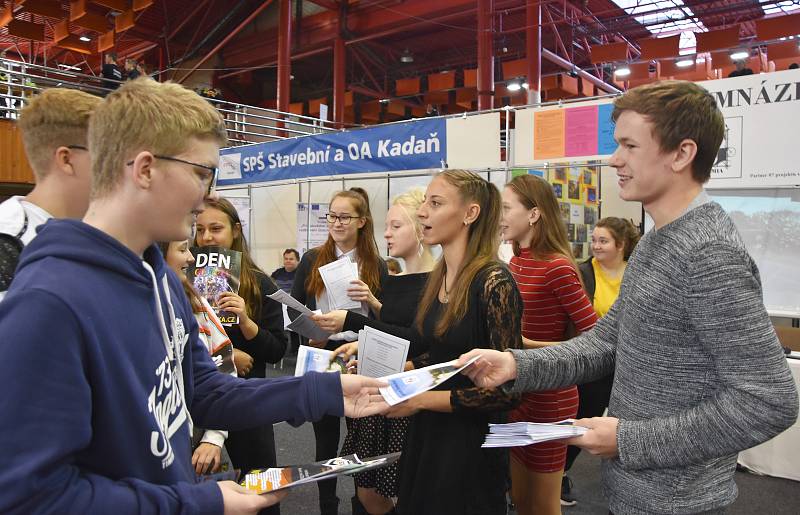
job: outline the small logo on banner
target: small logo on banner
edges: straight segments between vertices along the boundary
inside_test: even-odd
[[[742,149],[743,117],[725,117],[725,130],[722,143],[718,151],[716,159],[712,169],[712,178],[717,179],[738,178],[742,178]]]
[[[242,179],[241,170],[241,153],[235,153],[233,154],[220,155],[219,172],[219,177],[221,180],[236,179]]]

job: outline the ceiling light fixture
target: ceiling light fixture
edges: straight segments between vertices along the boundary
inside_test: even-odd
[[[403,52],[400,57],[400,61],[403,63],[410,63],[414,62],[414,57],[412,53],[406,48]]]
[[[520,91],[518,90],[522,89],[522,85],[518,82],[515,81],[510,83],[506,86],[507,90],[513,92]]]
[[[522,86],[522,88],[527,90],[528,88],[529,90],[529,84],[527,82],[523,82],[521,86]]]
[[[742,60],[749,58],[749,52],[747,51],[738,51],[731,54],[730,53],[730,58],[735,61]]]
[[[683,59],[678,61],[674,64],[679,68],[686,68],[691,66],[695,63],[694,59]]]
[[[620,77],[626,77],[630,75],[631,71],[629,67],[625,66],[619,68],[614,72],[615,76]]]
[[[85,36],[80,36],[79,40],[85,42],[89,42],[92,40],[89,37]]]

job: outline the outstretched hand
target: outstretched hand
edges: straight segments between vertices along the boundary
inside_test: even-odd
[[[232,481],[224,481],[216,483],[222,494],[225,515],[256,515],[260,510],[278,503],[289,493],[286,490],[270,493],[260,495],[248,490]]]
[[[476,356],[481,357],[472,364],[461,372],[468,376],[476,386],[486,388],[492,388],[497,387],[517,377],[517,367],[513,354],[507,352],[503,352],[487,349],[480,348],[474,349],[460,356],[455,366],[460,367],[464,366],[469,360]]]
[[[345,416],[352,418],[357,418],[380,414],[388,410],[389,406],[383,398],[379,391],[380,387],[388,386],[385,382],[373,378],[357,375],[340,375],[343,395]]]

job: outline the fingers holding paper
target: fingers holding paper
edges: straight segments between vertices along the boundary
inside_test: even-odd
[[[591,418],[578,419],[573,423],[577,426],[582,426],[590,429],[583,435],[565,440],[565,443],[579,447],[594,455],[609,459],[618,457],[617,428],[618,430],[619,419],[612,417],[593,417]]]
[[[468,376],[476,386],[487,388],[492,388],[497,387],[517,377],[517,367],[513,354],[508,352],[504,352],[481,348],[479,349],[474,349],[460,356],[456,363],[456,367],[461,367],[477,356],[480,356],[471,366],[464,369],[462,373]]]
[[[257,494],[248,490],[232,481],[223,481],[216,483],[222,494],[222,496],[225,514],[240,515],[255,515],[262,509],[279,503],[289,492],[285,490],[264,494]]]
[[[341,379],[345,416],[352,418],[357,418],[380,414],[386,411],[389,406],[379,391],[379,388],[388,385],[384,382],[377,379],[356,375],[340,375]]]
[[[336,310],[323,314],[315,314],[311,316],[311,319],[322,329],[330,333],[337,333],[342,332],[347,312],[346,310]]]

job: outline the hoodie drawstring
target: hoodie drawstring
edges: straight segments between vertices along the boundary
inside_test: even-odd
[[[148,262],[142,261],[143,266],[150,274],[152,281],[157,314],[159,322],[159,327],[170,364],[175,363],[177,382],[182,401],[182,410],[184,411],[188,421],[190,439],[193,432],[193,421],[188,409],[185,395],[182,368],[183,353],[177,340],[177,331],[175,314],[170,295],[168,279],[165,273],[162,279],[162,283],[165,299],[167,303],[168,312],[171,319],[171,326],[173,338],[171,345],[163,312],[158,282],[154,271]]]

